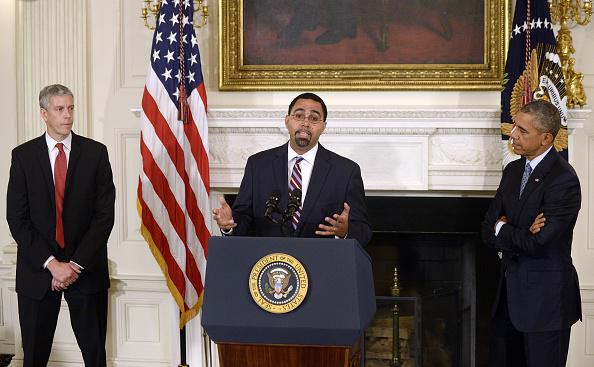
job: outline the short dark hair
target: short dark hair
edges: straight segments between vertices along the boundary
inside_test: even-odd
[[[54,84],[45,87],[40,91],[39,96],[39,102],[40,108],[44,109],[48,108],[51,97],[68,95],[74,98],[72,93],[69,88],[60,84]]]
[[[551,133],[555,138],[561,127],[561,117],[558,108],[551,103],[545,100],[534,100],[524,105],[520,110],[520,112],[532,115],[537,122],[537,126],[535,126],[541,133]]]
[[[292,109],[298,100],[305,99],[313,100],[321,104],[323,112],[323,120],[326,121],[327,115],[327,108],[322,98],[315,94],[310,92],[306,92],[299,95],[293,99],[289,106],[288,110],[288,114],[290,114]]]

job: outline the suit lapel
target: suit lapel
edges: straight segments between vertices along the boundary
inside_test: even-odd
[[[279,204],[281,208],[286,208],[288,201],[288,152],[287,143],[278,148],[275,153],[275,157],[272,164],[275,186],[272,188],[280,190],[280,194],[281,196]]]
[[[528,200],[528,198],[531,194],[543,181],[544,177],[548,174],[555,163],[559,157],[557,152],[554,147],[546,155],[540,163],[539,163],[530,176],[522,194],[519,200],[518,212],[521,212],[524,205]]]
[[[51,168],[51,163],[49,158],[48,147],[45,138],[45,134],[40,137],[36,139],[36,154],[46,185],[45,185],[48,190],[48,195],[50,198],[50,202],[55,209],[55,192],[53,178],[53,174]]]
[[[71,149],[68,162],[67,172],[65,186],[65,200],[68,193],[71,180],[72,180],[72,176],[79,159],[81,152],[81,143],[80,139],[76,134],[72,133],[72,140]]]
[[[329,152],[319,144],[308,187],[305,201],[303,205],[303,209],[301,213],[301,217],[298,230],[306,221],[317,201],[331,168]]]

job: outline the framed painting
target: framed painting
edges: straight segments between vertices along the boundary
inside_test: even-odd
[[[328,90],[500,90],[503,75],[509,10],[509,0],[364,0],[219,0],[219,89],[224,90],[296,90],[305,89]]]

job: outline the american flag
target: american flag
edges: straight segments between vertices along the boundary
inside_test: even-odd
[[[549,4],[547,0],[517,0],[511,32],[501,99],[502,108],[501,119],[501,126],[503,149],[503,162],[504,166],[511,161],[519,157],[513,153],[509,144],[509,136],[513,127],[514,118],[521,107],[532,100],[545,98],[555,105],[560,112],[562,125],[555,141],[555,147],[567,160],[567,102],[565,82],[561,66],[561,62],[556,49],[556,42],[551,21]]]
[[[141,219],[141,232],[163,272],[172,295],[180,309],[180,328],[197,314],[202,304],[204,279],[207,261],[207,244],[210,237],[209,218],[209,177],[207,106],[197,39],[193,27],[193,0],[163,0],[154,33],[147,78],[142,100],[141,129],[140,145],[142,166],[138,187],[138,208]]]

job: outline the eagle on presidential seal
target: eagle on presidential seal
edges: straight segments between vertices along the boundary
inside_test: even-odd
[[[293,286],[289,285],[291,277],[291,273],[282,268],[278,267],[271,270],[267,272],[268,282],[266,289],[266,291],[276,299],[286,298],[289,292],[293,291]]]
[[[529,60],[524,70],[517,80],[512,90],[510,105],[510,113],[513,121],[524,104],[528,101],[536,99],[544,99],[552,103],[559,111],[561,118],[562,127],[556,137],[554,144],[556,150],[559,151],[567,149],[567,103],[566,88],[560,59],[554,44],[544,44],[540,43],[531,51]],[[513,122],[503,122],[501,125],[501,133],[510,137],[513,127]],[[507,145],[509,153],[513,153],[511,145],[513,139],[509,139]],[[526,102],[523,96],[529,96]]]

